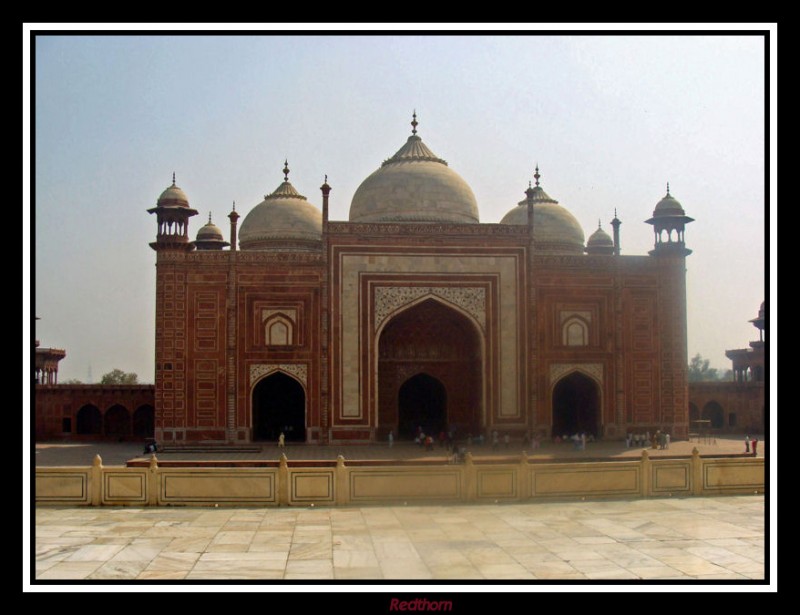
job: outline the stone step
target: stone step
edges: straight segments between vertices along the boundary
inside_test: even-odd
[[[159,446],[157,454],[182,453],[259,453],[263,450],[260,446],[246,445],[188,445],[184,446]]]

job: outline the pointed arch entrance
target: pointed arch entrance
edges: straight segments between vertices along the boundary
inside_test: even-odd
[[[305,442],[306,438],[306,395],[303,387],[296,379],[281,372],[276,372],[260,380],[255,386],[252,393],[253,440],[277,442],[279,436],[282,431],[287,441]]]
[[[443,430],[455,429],[457,434],[478,433],[481,429],[483,409],[483,379],[481,335],[475,323],[459,311],[434,298],[428,298],[396,314],[382,329],[378,342],[378,421],[382,435],[392,429],[397,437],[411,438],[420,425],[426,433],[437,434]]]
[[[573,372],[558,381],[553,389],[552,404],[553,426],[553,435],[564,436],[582,432],[596,436],[600,435],[600,402],[599,387],[593,379],[579,372]]]

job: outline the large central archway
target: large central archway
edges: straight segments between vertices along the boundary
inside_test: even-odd
[[[483,380],[481,339],[478,328],[467,316],[437,300],[431,298],[409,307],[392,318],[381,332],[378,344],[378,408],[381,438],[391,429],[401,438],[412,437],[420,425],[427,432],[436,435],[442,430],[454,429],[458,435],[477,434],[481,429],[483,409]]]
[[[300,383],[293,378],[281,372],[277,372],[259,381],[253,389],[252,405],[253,411],[253,440],[277,442],[279,435],[283,432],[287,441],[297,441],[304,442],[306,438],[305,411],[306,401],[305,391]]]
[[[600,407],[598,386],[590,377],[578,372],[573,372],[558,381],[554,388],[552,401],[553,407],[553,435],[563,436],[583,432],[598,436],[600,427]]]

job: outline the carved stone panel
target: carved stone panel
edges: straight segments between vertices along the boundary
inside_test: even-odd
[[[436,296],[461,308],[475,319],[483,331],[485,331],[486,311],[486,302],[485,287],[428,287],[406,286],[394,286],[392,287],[376,287],[375,292],[374,328],[376,332],[382,323],[399,308],[427,296]]]
[[[602,385],[603,381],[603,365],[599,363],[559,363],[550,365],[550,382],[551,386],[559,380],[563,376],[573,371],[579,371],[591,377]]]
[[[249,383],[252,388],[254,383],[262,377],[278,371],[281,371],[296,377],[306,388],[307,384],[307,365],[298,363],[277,363],[275,364],[254,364],[250,366],[250,378]]]

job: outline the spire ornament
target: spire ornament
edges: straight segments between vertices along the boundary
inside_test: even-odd
[[[535,169],[534,177],[536,186],[539,187],[540,183],[539,180],[541,176],[539,173],[539,168],[537,162]]]
[[[412,117],[412,123],[411,121],[412,129],[412,134],[415,135],[417,134],[417,130],[416,128],[418,124],[417,119],[416,111],[414,110]]]
[[[288,166],[288,159],[289,158],[285,159],[285,164],[282,172],[284,173],[284,181],[288,182],[288,175],[290,171],[290,170]]]

